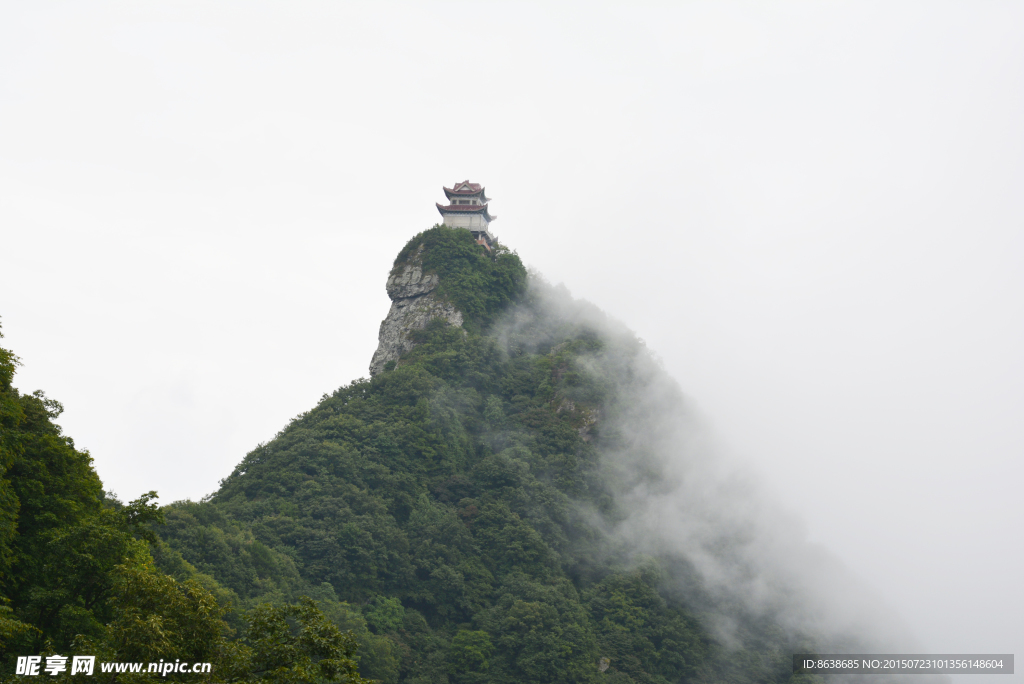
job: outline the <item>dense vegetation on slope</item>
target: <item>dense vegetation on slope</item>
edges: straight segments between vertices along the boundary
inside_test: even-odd
[[[356,673],[356,638],[343,632],[308,600],[292,607],[255,605],[249,615],[231,614],[242,633],[234,632],[223,619],[231,593],[197,571],[156,538],[148,526],[163,519],[151,492],[126,506],[105,494],[89,454],[78,449],[53,421],[63,408],[41,392],[24,395],[12,386],[18,359],[8,350],[0,348],[0,680],[14,680],[16,656],[94,655],[98,662],[212,662],[213,674],[107,675],[110,681],[141,682],[170,681],[364,682]],[[70,659],[64,673],[51,679],[70,679]],[[156,569],[154,554],[171,575]]]
[[[633,334],[604,325],[600,312],[528,277],[517,256],[500,245],[487,252],[465,231],[436,227],[413,238],[395,261],[395,273],[412,257],[441,279],[436,293],[464,312],[461,329],[437,320],[415,333],[416,347],[376,377],[340,388],[248,455],[210,498],[157,509],[152,492],[126,505],[106,494],[90,460],[54,422],[62,407],[41,393],[22,395],[12,385],[17,358],[0,348],[0,677],[8,681],[17,655],[87,654],[104,661],[154,662],[163,658],[214,663],[213,675],[168,674],[171,681],[362,682],[361,675],[385,682],[457,684],[571,682],[642,683],[791,681],[787,656],[796,645],[767,613],[750,616],[704,591],[684,552],[643,554],[619,532],[633,513],[627,492],[666,492],[672,476],[658,457],[658,440],[672,442],[676,434],[648,416],[654,406],[679,400],[648,382],[660,373]],[[155,682],[153,674],[120,674],[110,681]],[[725,614],[734,641],[727,647],[716,630]]]
[[[361,673],[386,682],[425,683],[602,682],[660,684],[689,681],[784,681],[790,678],[779,638],[751,638],[747,650],[726,659],[694,607],[665,580],[687,574],[686,562],[632,557],[602,532],[623,516],[601,451],[624,439],[606,420],[624,401],[600,361],[643,354],[642,343],[631,336],[609,337],[596,327],[551,313],[549,299],[576,306],[566,294],[528,287],[520,259],[502,247],[489,254],[464,231],[437,227],[415,237],[396,258],[396,269],[422,246],[424,268],[441,276],[440,293],[465,311],[464,329],[436,321],[417,334],[418,346],[385,372],[338,389],[246,457],[207,501],[178,503],[168,508],[161,538],[193,566],[230,589],[238,606],[311,594],[341,626],[353,629],[361,644]]]

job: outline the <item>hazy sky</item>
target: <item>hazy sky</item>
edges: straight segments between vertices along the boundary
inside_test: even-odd
[[[20,3],[0,5],[0,308],[6,345],[22,357],[17,387],[44,390],[67,407],[60,423],[91,454],[105,483],[125,500],[156,488],[164,501],[208,495],[246,452],[338,386],[365,374],[388,303],[384,283],[391,261],[409,236],[436,223],[442,185],[467,179],[487,185],[497,234],[529,264],[629,325],[656,351],[731,452],[761,473],[765,485],[806,521],[809,538],[831,550],[903,614],[929,652],[1024,652],[1022,455],[1024,442],[1024,3],[476,3]]]

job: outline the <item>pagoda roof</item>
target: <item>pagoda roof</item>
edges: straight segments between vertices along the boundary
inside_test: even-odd
[[[446,197],[450,200],[453,196],[464,197],[473,197],[479,195],[482,202],[486,202],[490,200],[485,195],[485,189],[479,184],[470,182],[467,180],[460,183],[455,183],[452,188],[443,187]]]
[[[490,222],[496,219],[496,216],[491,216],[488,211],[488,207],[486,204],[474,205],[443,205],[435,203],[439,213],[443,216],[447,214],[462,214],[477,213],[482,214],[486,221]]]

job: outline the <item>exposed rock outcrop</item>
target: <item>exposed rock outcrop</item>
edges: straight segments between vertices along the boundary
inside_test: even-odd
[[[450,303],[439,298],[435,291],[439,283],[437,274],[423,273],[422,262],[423,246],[395,273],[388,278],[386,288],[392,304],[387,316],[382,322],[379,331],[379,345],[372,358],[369,369],[372,376],[381,372],[389,361],[396,360],[415,346],[409,335],[412,331],[424,328],[431,320],[439,318],[454,326],[461,327],[463,320],[463,314]]]

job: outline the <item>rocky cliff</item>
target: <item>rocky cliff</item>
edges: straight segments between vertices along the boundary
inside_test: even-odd
[[[459,328],[463,322],[463,314],[450,303],[438,297],[436,291],[439,281],[438,274],[424,272],[423,259],[424,246],[420,245],[410,258],[393,269],[386,283],[387,292],[393,303],[379,330],[379,345],[372,358],[369,369],[372,377],[381,372],[389,361],[397,361],[401,355],[411,350],[415,344],[410,338],[410,333],[415,330],[422,329],[433,319],[442,319]]]

